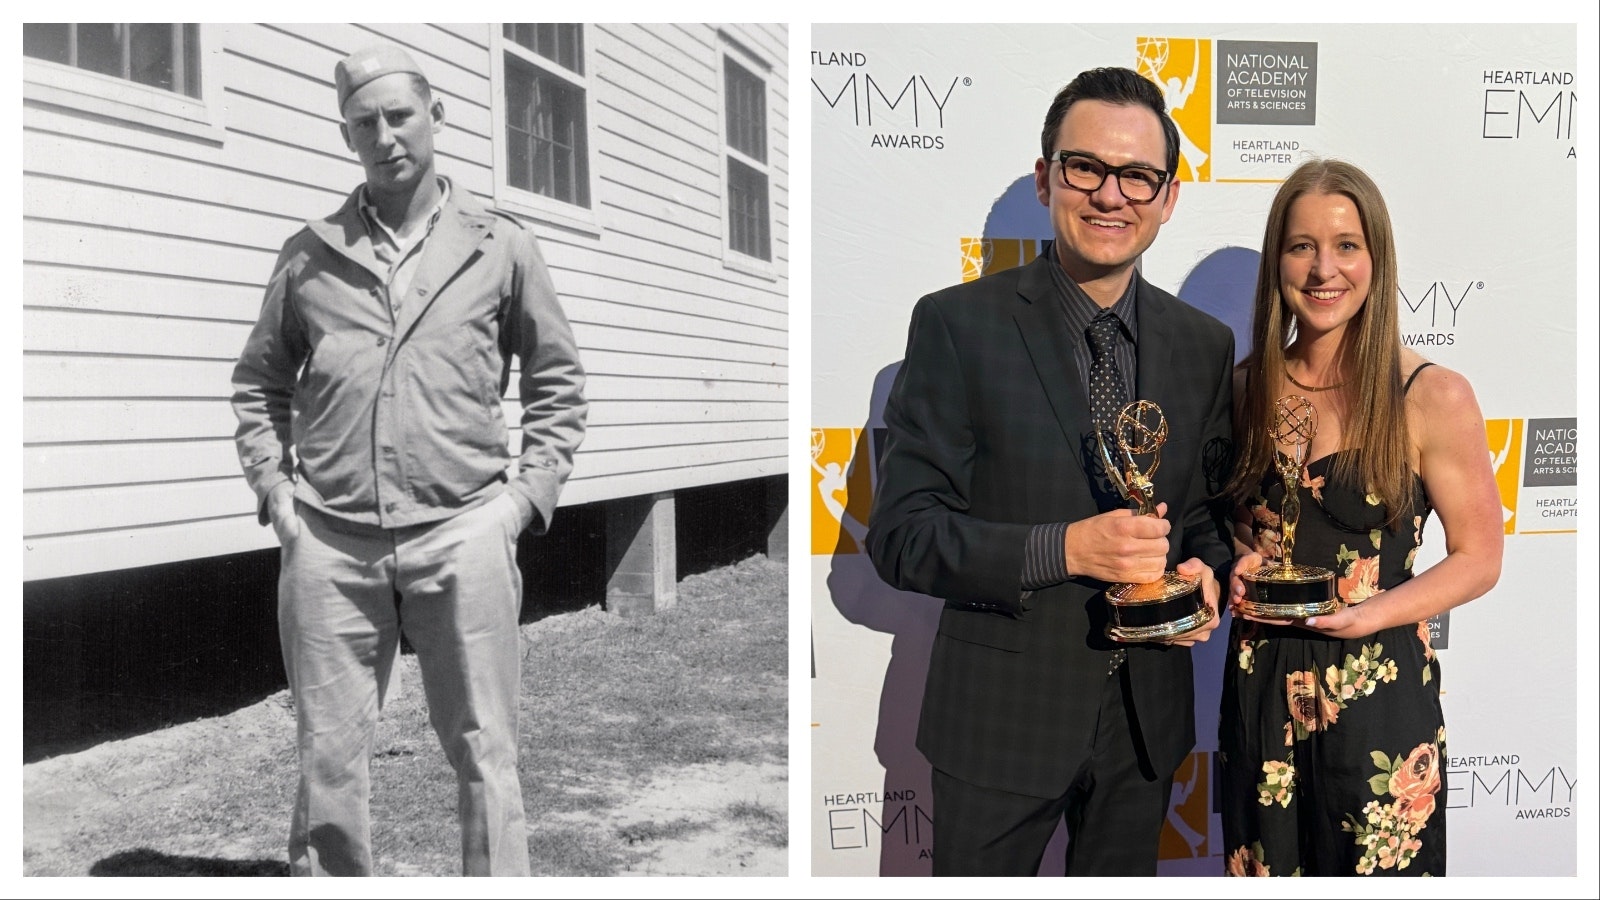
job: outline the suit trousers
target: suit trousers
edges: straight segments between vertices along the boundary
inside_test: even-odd
[[[402,631],[417,655],[432,725],[458,778],[463,873],[470,875],[528,875],[530,870],[521,787],[517,772],[521,578],[514,556],[521,512],[508,494],[446,520],[394,530],[348,522],[296,502],[300,531],[283,549],[278,612],[282,650],[297,715],[299,780],[288,847],[293,875],[366,875],[372,872],[369,765],[376,727]]]
[[[1091,752],[1063,796],[1052,798],[1032,797],[974,785],[935,769],[932,782],[934,807],[933,869],[935,875],[978,876],[1032,876],[1037,874],[1045,849],[1063,817],[1069,832],[1065,871],[1072,876],[1155,876],[1160,833],[1166,817],[1173,773],[1156,776],[1133,736],[1138,724],[1133,711],[1126,664],[1107,677],[1096,722],[1085,724],[1094,729]]]

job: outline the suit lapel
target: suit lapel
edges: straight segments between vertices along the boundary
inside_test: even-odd
[[[1023,273],[1018,289],[1021,301],[1015,316],[1017,326],[1061,431],[1063,446],[1074,459],[1088,498],[1096,505],[1108,509],[1118,505],[1117,498],[1111,494],[1097,459],[1086,387],[1079,372],[1074,353],[1074,343],[1082,338],[1069,330],[1048,266],[1055,264],[1049,255],[1042,255]]]
[[[1135,270],[1133,278],[1138,278],[1136,300],[1138,307],[1138,362],[1136,383],[1136,398],[1156,402],[1165,412],[1175,401],[1173,396],[1172,361],[1178,336],[1171,333],[1170,313],[1163,301]]]
[[[1065,439],[1076,445],[1090,420],[1086,389],[1075,363],[1073,343],[1077,337],[1069,333],[1048,267],[1055,263],[1046,255],[1040,255],[1025,271],[1019,283],[1018,292],[1022,300],[1015,314],[1017,326]]]

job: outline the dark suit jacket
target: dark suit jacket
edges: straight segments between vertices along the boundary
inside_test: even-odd
[[[1027,595],[1020,588],[1025,541],[1032,524],[1080,520],[1102,511],[1085,468],[1091,433],[1085,386],[1074,361],[1070,334],[1048,268],[1053,258],[1046,253],[1033,263],[924,296],[913,311],[906,355],[884,410],[887,435],[866,545],[878,572],[892,586],[933,595],[946,601],[931,658],[917,744],[933,766],[973,784],[1039,797],[1061,796],[1088,753],[1113,643],[1104,637],[1106,584],[1083,576]],[[1226,325],[1139,279],[1137,397],[1160,404],[1171,433],[1154,478],[1156,501],[1169,503],[1170,568],[1193,555],[1218,568],[1230,561],[1226,506],[1209,500],[1221,487],[1231,429],[1232,332]],[[1143,743],[1157,775],[1172,773],[1194,745],[1192,666],[1189,649],[1139,643],[1129,646],[1127,665]]]

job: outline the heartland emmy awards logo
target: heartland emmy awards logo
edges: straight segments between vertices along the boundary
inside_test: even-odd
[[[1482,809],[1500,819],[1529,820],[1556,818],[1570,819],[1574,816],[1576,772],[1567,768],[1570,764],[1535,762],[1533,758],[1513,752],[1488,755],[1450,756],[1446,758],[1448,784],[1445,803],[1447,809]]]
[[[1040,255],[1047,241],[1029,238],[986,238],[964,237],[960,239],[961,257],[961,282],[970,282],[984,275],[1030,263]]]
[[[869,147],[944,151],[947,114],[953,98],[973,85],[972,77],[886,68],[877,60],[870,61],[867,53],[853,47],[831,51],[811,51],[812,87],[830,114],[817,107],[817,119],[827,116],[840,123],[847,117],[853,126],[870,129]]]
[[[856,452],[865,447],[868,432],[852,428],[812,428],[810,441],[812,501],[811,507],[812,555],[854,554],[863,552],[871,499],[871,477],[867,454]]]
[[[1453,346],[1456,342],[1455,332],[1464,307],[1471,298],[1474,309],[1482,307],[1485,281],[1475,278],[1459,278],[1452,280],[1438,280],[1411,283],[1398,285],[1401,301],[1405,305],[1407,330],[1402,333],[1402,341],[1409,346]]]
[[[1136,70],[1162,90],[1170,116],[1178,128],[1180,149],[1177,177],[1179,181],[1212,181],[1211,155],[1212,135],[1212,46],[1209,40],[1197,38],[1136,37],[1137,57]]]
[[[1158,860],[1196,859],[1219,855],[1212,847],[1214,840],[1211,832],[1214,765],[1214,753],[1201,751],[1189,754],[1174,775],[1173,785],[1166,818],[1159,841]]]
[[[1489,70],[1482,71],[1483,97],[1481,138],[1492,140],[1525,140],[1535,144],[1566,146],[1565,158],[1576,159],[1576,152],[1572,140],[1576,101],[1573,72],[1564,70]]]
[[[932,817],[930,810],[914,789],[824,794],[821,801],[826,811],[829,850],[871,850],[888,846],[907,849],[916,848],[916,859],[931,859]]]

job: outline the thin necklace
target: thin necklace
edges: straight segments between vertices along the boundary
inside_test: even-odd
[[[1295,379],[1285,365],[1284,373],[1290,382],[1301,389],[1312,392],[1322,392],[1342,388],[1348,381],[1348,379],[1335,384],[1319,387],[1315,387],[1307,385]]]

